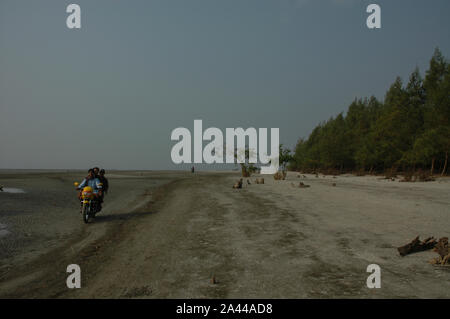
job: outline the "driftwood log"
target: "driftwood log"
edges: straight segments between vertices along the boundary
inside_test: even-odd
[[[401,256],[404,256],[413,253],[422,251],[429,250],[435,247],[437,243],[435,238],[434,237],[430,237],[424,240],[425,241],[420,241],[419,236],[416,237],[416,238],[409,243],[403,246],[397,248]]]
[[[298,187],[301,188],[309,188],[310,186],[311,185],[307,185],[302,182],[300,182]]]
[[[311,185],[307,185],[302,182],[299,183],[298,186],[295,184],[291,182],[291,186],[293,187],[304,188],[309,188],[310,186]]]

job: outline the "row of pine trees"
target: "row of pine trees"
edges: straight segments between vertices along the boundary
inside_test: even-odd
[[[411,171],[426,170],[432,174],[446,174],[450,147],[450,64],[437,48],[423,79],[417,68],[411,75],[407,84],[403,84],[401,79],[397,78],[386,94],[383,102],[373,97],[354,100],[348,108],[346,114],[340,114],[317,126],[307,139],[300,139],[297,144],[290,165],[292,169],[300,171],[332,171],[336,172],[355,171],[375,172],[398,171],[406,172]]]

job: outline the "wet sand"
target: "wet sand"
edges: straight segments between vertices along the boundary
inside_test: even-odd
[[[0,225],[9,233],[0,237],[0,297],[37,298],[342,298],[449,298],[450,268],[430,265],[427,261],[437,255],[430,251],[400,257],[396,249],[418,235],[440,237],[449,236],[450,214],[450,181],[445,179],[424,183],[399,183],[372,177],[338,176],[298,178],[296,173],[290,173],[286,181],[274,181],[272,177],[265,175],[265,185],[254,185],[255,176],[239,190],[230,188],[239,176],[235,173],[139,172],[113,172],[110,176],[111,191],[102,212],[92,224],[84,225],[77,210],[78,204],[72,183],[85,175],[79,172],[0,172],[0,183],[6,187],[23,189],[26,193],[0,193]],[[74,263],[80,265],[82,272],[82,288],[71,290],[66,287],[66,266]],[[382,289],[366,288],[367,266],[375,263],[381,267]],[[304,188],[293,187],[301,181],[312,187]]]

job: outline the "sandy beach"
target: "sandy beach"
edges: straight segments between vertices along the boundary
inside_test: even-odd
[[[1,171],[0,184],[17,191],[0,193],[0,298],[450,298],[450,268],[428,264],[437,253],[427,251],[400,257],[396,248],[407,243],[418,235],[423,239],[430,236],[438,238],[450,235],[450,178],[439,178],[433,182],[402,183],[375,176],[318,176],[289,173],[285,181],[276,181],[270,176],[264,176],[266,184],[258,185],[253,182],[261,176],[252,176],[240,190],[231,187],[239,177],[238,173],[142,172],[113,172],[109,175],[111,191],[107,196],[103,210],[92,223],[85,225],[82,221],[73,184],[84,176],[84,172],[66,171],[55,172]],[[78,263],[82,272],[82,289],[66,288],[66,266]],[[381,267],[382,285],[381,289],[369,289],[366,285],[368,264],[377,264]],[[299,181],[310,188],[298,188]]]

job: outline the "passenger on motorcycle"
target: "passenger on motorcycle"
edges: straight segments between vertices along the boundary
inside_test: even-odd
[[[106,173],[104,169],[102,169],[99,171],[99,175],[98,178],[102,184],[102,190],[104,194],[104,195],[108,192],[109,184],[108,180],[105,176],[105,172]]]

